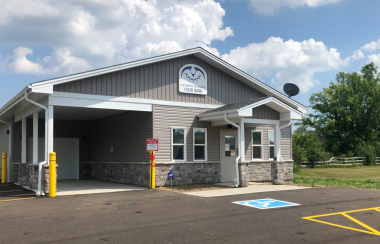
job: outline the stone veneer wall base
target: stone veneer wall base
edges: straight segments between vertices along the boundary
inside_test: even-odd
[[[38,170],[39,166],[38,165],[30,164],[16,163],[12,163],[11,167],[11,171],[13,176],[13,183],[17,183],[21,186],[26,186],[33,190],[37,190],[38,188]],[[47,196],[48,196],[49,190],[49,166],[48,164],[44,166],[42,175],[41,190]],[[58,169],[58,164],[57,167]]]
[[[83,161],[80,165],[80,180],[90,179],[110,182],[149,186],[149,163],[131,163],[125,162],[115,163],[107,162],[101,163],[97,162],[91,163],[85,163]],[[167,176],[170,171],[174,171],[175,177],[173,180],[173,185],[198,184],[210,183],[211,184],[220,182],[220,163],[215,162],[198,163],[156,163],[156,187],[165,186],[170,186],[170,181]]]
[[[267,161],[265,162],[249,162],[239,163],[239,168],[240,186],[248,186],[250,181],[253,182],[271,182],[274,184],[283,184],[287,181],[293,181],[293,162],[283,162]]]

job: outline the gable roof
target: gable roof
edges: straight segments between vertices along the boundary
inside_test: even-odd
[[[158,56],[139,60],[126,63],[89,71],[66,76],[56,78],[32,83],[28,86],[27,86],[22,90],[2,107],[0,109],[0,115],[4,113],[9,108],[19,101],[23,97],[25,92],[31,90],[31,96],[38,96],[38,94],[52,94],[54,85],[70,82],[100,75],[145,65],[164,61],[189,55],[193,55],[229,75],[269,97],[273,97],[286,104],[304,113],[308,111],[307,107],[288,97],[284,94],[269,86],[244,72],[218,57],[200,47],[190,49]]]
[[[240,109],[258,102],[263,100],[267,99],[267,97],[263,97],[261,98],[251,99],[246,101],[230,104],[225,105],[221,107],[204,112],[201,114],[208,114],[218,112],[223,112],[235,110],[239,110]]]
[[[201,121],[222,120],[225,114],[230,117],[239,118],[248,117],[252,117],[252,109],[264,105],[280,113],[280,120],[293,120],[302,119],[304,113],[280,101],[274,97],[264,97],[262,98],[258,98],[232,104],[228,104],[218,108],[209,110],[205,112],[198,114],[197,117],[199,117]]]
[[[308,111],[307,107],[290,98],[286,95],[280,92],[257,79],[251,76],[225,61],[200,47],[181,51],[158,56],[139,60],[126,63],[80,73],[37,82],[30,84],[29,88],[42,88],[47,86],[56,85],[82,79],[104,74],[140,66],[154,63],[189,55],[193,55],[217,68],[231,76],[268,96],[272,96],[290,105],[301,109],[305,113]]]

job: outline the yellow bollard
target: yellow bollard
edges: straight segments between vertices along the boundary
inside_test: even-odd
[[[56,197],[56,154],[55,152],[51,152],[49,156],[49,197]]]
[[[8,154],[4,153],[2,155],[2,176],[1,183],[4,184],[6,183],[6,178],[7,162],[7,155]]]
[[[151,176],[152,180],[151,187],[153,189],[155,189],[155,151],[152,151],[152,178]]]
[[[152,188],[152,151],[149,151],[149,160],[150,158],[149,163],[149,180],[150,180],[149,184],[149,188]]]

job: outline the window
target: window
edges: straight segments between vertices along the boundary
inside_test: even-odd
[[[262,159],[262,131],[258,131],[252,130],[252,158],[253,160]]]
[[[268,131],[269,148],[269,159],[274,159],[274,131]]]
[[[235,136],[227,135],[225,135],[225,157],[229,157],[236,156],[237,151],[236,153],[235,142]]]
[[[184,128],[172,128],[172,160],[175,161],[185,161],[186,157],[186,129]]]
[[[194,161],[207,161],[207,129],[201,128],[194,128],[193,131],[193,143],[194,149],[193,147],[194,155]]]

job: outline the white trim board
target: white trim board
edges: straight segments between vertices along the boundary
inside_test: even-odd
[[[152,105],[148,104],[141,104],[128,102],[128,103],[108,101],[89,99],[68,98],[60,97],[49,97],[49,106],[60,106],[73,107],[88,108],[105,109],[118,110],[139,111],[152,112]]]
[[[58,92],[54,92],[50,97],[49,101],[49,105],[59,106],[78,107],[89,107],[96,108],[113,109],[130,110],[129,107],[130,106],[134,108],[138,111],[152,111],[152,105],[157,105],[176,106],[185,107],[204,108],[213,109],[221,107],[222,105],[205,104],[199,103],[180,102],[161,100],[147,99],[135,98],[123,97],[111,96],[95,95],[74,93]]]

